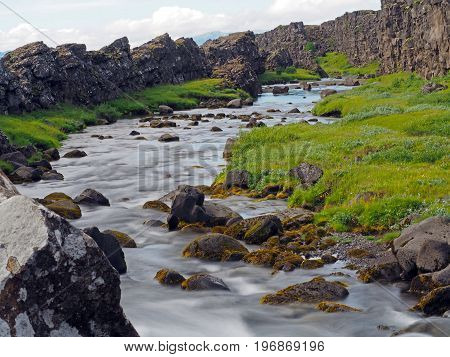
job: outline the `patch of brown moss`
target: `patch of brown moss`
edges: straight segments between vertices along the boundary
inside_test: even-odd
[[[146,202],[143,206],[143,209],[151,209],[156,210],[167,213],[170,213],[171,209],[168,205],[163,202],[158,200],[153,200],[155,201],[150,201]]]
[[[103,233],[112,235],[116,238],[122,248],[137,248],[137,244],[136,244],[135,240],[125,233],[114,230],[107,230]]]
[[[304,260],[301,265],[301,268],[310,270],[322,268],[324,266],[324,262],[323,261],[319,259],[318,260],[314,260],[310,259],[312,260]]]
[[[360,259],[367,258],[372,256],[371,253],[364,249],[359,248],[355,248],[347,251],[347,256],[351,258],[355,258]]]
[[[362,312],[362,310],[345,305],[332,302],[325,301],[320,303],[316,306],[317,309],[327,313],[346,312]]]
[[[275,250],[264,249],[260,249],[249,253],[249,254],[245,255],[243,259],[246,263],[255,265],[259,265],[268,267],[272,267],[274,264],[277,257],[279,253],[279,251]]]

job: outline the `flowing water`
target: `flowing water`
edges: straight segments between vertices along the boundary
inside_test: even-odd
[[[197,236],[193,233],[173,232],[142,224],[148,220],[165,220],[166,215],[157,211],[141,209],[144,202],[161,197],[181,184],[210,184],[225,165],[222,154],[226,139],[239,135],[241,120],[213,119],[189,130],[183,130],[188,121],[177,121],[178,127],[167,129],[139,128],[138,120],[122,120],[110,126],[90,127],[82,133],[71,135],[64,143],[61,153],[77,148],[85,150],[89,155],[81,159],[60,159],[53,167],[66,177],[62,182],[42,182],[19,186],[20,191],[27,196],[41,198],[52,192],[63,192],[73,197],[88,187],[96,189],[110,199],[111,207],[91,208],[82,206],[83,218],[72,223],[80,228],[96,226],[102,229],[115,229],[131,235],[138,242],[139,249],[124,249],[129,272],[122,276],[122,305],[128,317],[142,336],[389,336],[394,332],[407,328],[408,335],[448,335],[450,331],[450,319],[436,318],[425,319],[407,309],[417,301],[412,296],[402,293],[400,288],[393,285],[363,284],[356,279],[354,272],[344,269],[343,261],[314,271],[301,270],[273,275],[270,269],[248,265],[242,262],[214,263],[182,258],[181,253],[185,245]],[[327,314],[316,310],[313,305],[305,304],[277,307],[258,304],[261,296],[297,283],[305,282],[318,275],[324,276],[328,279],[345,281],[349,286],[350,295],[343,303],[362,309],[362,313]],[[247,114],[258,112],[265,115],[268,109],[279,109],[282,113],[271,113],[272,119],[262,120],[269,126],[278,124],[284,116],[289,124],[314,117],[310,114],[285,114],[295,107],[305,112],[311,109],[314,102],[320,100],[320,91],[327,87],[314,87],[312,92],[294,89],[287,95],[262,94],[254,106],[241,109],[193,110],[185,113],[205,113]],[[176,270],[186,276],[203,271],[222,278],[230,288],[230,292],[217,291],[191,292],[159,285],[153,278],[156,272],[164,267]],[[241,197],[232,197],[220,202],[230,207],[246,218],[285,209],[286,201],[257,202]],[[180,143],[161,143],[156,140],[164,133],[171,133],[180,136]],[[132,130],[138,130],[148,141],[140,141],[129,135]],[[103,141],[90,137],[94,134],[111,135],[113,139]],[[328,276],[339,271],[349,274],[347,278]],[[224,132],[210,132],[212,125],[222,128]],[[330,122],[319,118],[320,122]],[[345,88],[331,87],[340,90]]]

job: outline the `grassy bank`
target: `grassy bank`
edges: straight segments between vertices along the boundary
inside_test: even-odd
[[[252,189],[259,190],[270,183],[295,188],[288,202],[293,206],[319,206],[324,208],[315,218],[319,221],[325,221],[336,230],[386,230],[393,227],[409,214],[417,212],[423,215],[448,214],[449,210],[447,199],[450,188],[449,181],[450,89],[429,94],[422,94],[421,89],[425,81],[411,74],[402,73],[373,79],[366,85],[351,91],[329,97],[318,104],[314,110],[316,114],[341,113],[342,119],[331,125],[317,125],[299,124],[270,128],[259,128],[242,135],[234,148],[230,169],[237,168],[249,170],[252,175]],[[323,168],[324,176],[316,185],[309,189],[303,189],[289,177],[288,170],[305,161]],[[450,86],[450,76],[436,80]]]
[[[267,71],[259,77],[261,84],[266,85],[279,84],[284,83],[288,83],[292,81],[311,80],[319,80],[320,76],[316,73],[303,69],[293,67],[289,67],[285,69],[280,69],[276,71]]]
[[[194,108],[202,101],[210,99],[230,100],[240,97],[247,98],[248,94],[239,90],[223,88],[221,79],[198,80],[179,85],[163,85],[150,88],[113,101],[102,104],[91,108],[68,105],[60,105],[48,110],[37,111],[20,115],[0,115],[0,130],[4,132],[13,144],[20,146],[33,144],[41,148],[58,147],[67,134],[78,131],[89,125],[95,125],[99,119],[116,119],[145,110],[152,112],[157,110],[159,105],[168,105],[178,110]]]
[[[374,62],[365,66],[357,67],[351,65],[346,55],[341,53],[335,52],[331,52],[322,57],[318,58],[318,62],[320,66],[324,69],[327,74],[332,77],[350,75],[374,75],[378,72],[379,64],[376,62]]]

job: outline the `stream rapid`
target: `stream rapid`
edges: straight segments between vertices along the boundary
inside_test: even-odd
[[[141,336],[157,337],[206,336],[389,336],[399,331],[404,335],[441,336],[450,333],[450,318],[425,318],[408,310],[417,301],[413,296],[403,293],[401,287],[395,285],[363,284],[357,280],[354,271],[344,269],[345,262],[338,262],[313,271],[298,269],[290,273],[280,272],[273,275],[271,269],[249,265],[242,262],[217,263],[184,258],[180,255],[184,247],[199,234],[184,232],[168,232],[164,228],[142,224],[150,220],[166,221],[166,214],[152,210],[145,210],[141,207],[146,201],[158,199],[182,184],[197,185],[210,185],[227,164],[221,156],[227,139],[239,135],[243,123],[239,120],[208,118],[209,122],[203,122],[189,130],[184,130],[190,121],[174,120],[178,127],[157,129],[140,126],[138,119],[121,120],[113,125],[90,127],[81,133],[70,135],[61,148],[62,153],[75,149],[85,150],[88,156],[81,159],[61,159],[52,166],[65,177],[65,181],[32,183],[17,187],[23,195],[42,198],[53,192],[63,192],[73,197],[87,188],[93,188],[104,194],[111,201],[111,207],[82,207],[83,218],[71,222],[78,228],[97,226],[100,230],[113,229],[129,234],[138,244],[139,249],[124,249],[128,272],[121,276],[122,305],[126,314]],[[258,304],[261,296],[321,275],[329,280],[339,280],[347,283],[350,294],[342,303],[364,310],[360,313],[343,313],[329,314],[316,310],[314,305],[272,306]],[[349,88],[317,86],[310,92],[292,88],[287,95],[262,94],[253,106],[240,109],[198,109],[182,112],[188,114],[222,113],[239,115],[257,112],[274,118],[263,120],[269,127],[279,123],[283,117],[288,124],[315,118],[308,112],[320,98],[320,91],[327,88],[341,90]],[[230,292],[218,291],[187,292],[180,289],[163,286],[153,279],[160,268],[172,268],[187,277],[195,273],[209,273],[222,279],[230,288]],[[269,201],[257,202],[248,198],[235,196],[218,202],[228,206],[246,218],[286,209],[286,201]],[[180,136],[180,142],[160,143],[157,139],[164,133]],[[133,129],[148,140],[139,140],[129,135]],[[101,140],[91,137],[95,135],[111,135],[113,139]],[[349,277],[329,276],[335,272],[345,272]],[[287,114],[292,108],[298,108],[302,114]],[[213,125],[221,128],[223,132],[210,132]],[[270,109],[281,110],[277,113],[266,113]],[[319,122],[330,123],[328,119],[318,118]]]

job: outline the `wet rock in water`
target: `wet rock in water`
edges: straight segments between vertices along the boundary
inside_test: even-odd
[[[164,128],[171,127],[175,127],[178,125],[174,122],[173,122],[167,120],[152,120],[150,123],[150,127],[153,128]]]
[[[86,152],[77,149],[68,152],[62,157],[64,158],[82,158],[87,156]]]
[[[326,90],[322,90],[320,93],[321,98],[325,98],[332,95],[337,94],[337,91],[332,89],[324,89]]]
[[[417,276],[412,279],[409,291],[413,293],[420,294],[425,294],[436,288],[445,286],[450,285],[450,264],[445,269],[433,273],[421,274]]]
[[[140,132],[134,130],[132,131],[131,131],[129,135],[132,136],[139,136],[140,134]]]
[[[167,223],[169,231],[173,231],[177,229],[178,226],[180,221],[178,217],[174,215],[170,214],[167,219]]]
[[[171,209],[168,205],[163,202],[159,200],[153,200],[155,201],[150,201],[146,202],[143,206],[143,209],[151,209],[156,210],[167,213],[170,213]]]
[[[85,189],[81,194],[76,197],[75,196],[74,202],[78,204],[90,205],[95,206],[110,206],[110,202],[109,201],[104,195],[97,191],[93,189]]]
[[[226,284],[224,283],[222,279],[206,274],[197,274],[192,276],[186,280],[182,283],[182,288],[189,291],[215,290],[224,290],[228,291],[230,290]]]
[[[272,236],[280,235],[283,231],[282,225],[280,219],[273,215],[266,215],[268,216],[263,216],[242,220],[231,225],[226,229],[225,234],[229,235],[236,239],[244,241],[249,244],[261,244],[268,240]]]
[[[46,204],[45,203],[45,207],[54,212],[60,216],[66,219],[72,219],[70,220],[80,219],[82,215],[80,207],[71,200],[56,200],[50,203]]]
[[[337,282],[329,282],[322,278],[318,277],[308,282],[294,285],[282,290],[281,290],[274,294],[268,294],[261,299],[261,304],[269,304],[276,305],[296,303],[318,303],[322,301],[333,301],[343,299],[348,296],[349,292],[343,285]]]
[[[348,77],[344,79],[343,85],[345,86],[349,86],[353,87],[356,86],[360,86],[361,84],[360,80],[356,77]]]
[[[290,217],[288,217],[282,221],[283,228],[286,230],[296,230],[304,226],[313,222],[314,218],[314,213],[310,211],[301,209],[304,212],[299,212],[299,214],[296,214]]]
[[[53,169],[52,166],[49,161],[45,160],[41,160],[37,161],[31,162],[29,166],[35,168],[39,168],[44,171],[46,170],[48,171]]]
[[[273,88],[272,93],[275,95],[280,95],[287,94],[289,92],[289,88],[288,86],[280,87],[282,86],[277,86]]]
[[[244,106],[252,106],[254,105],[254,101],[253,98],[248,98],[244,100],[243,103]]]
[[[365,283],[369,283],[377,281],[383,281],[392,282],[400,280],[401,270],[402,272],[400,265],[395,261],[391,261],[393,262],[388,262],[376,264],[372,266],[358,271],[358,279]]]
[[[10,176],[11,181],[15,184],[19,184],[27,182],[36,182],[41,180],[42,179],[43,171],[40,169],[22,166],[15,170]]]
[[[333,264],[337,262],[338,260],[337,258],[329,254],[324,254],[326,255],[322,255],[320,260],[325,264]]]
[[[324,266],[324,262],[322,260],[312,259],[308,259],[310,260],[306,260],[301,264],[301,268],[304,269],[312,270],[321,268]]]
[[[427,315],[437,315],[442,316],[446,311],[450,310],[450,285],[435,289],[420,299],[417,305],[416,305],[411,309],[416,311],[420,311]]]
[[[155,279],[161,284],[163,285],[174,286],[180,286],[186,279],[179,273],[173,270],[167,269],[160,269],[162,270],[158,271],[154,278]]]
[[[199,122],[197,121],[193,121],[188,124],[188,125],[192,127],[194,127],[199,126]]]
[[[56,161],[60,159],[60,157],[58,149],[54,148],[50,148],[52,149],[45,150],[44,153],[44,158],[49,161]]]
[[[96,242],[98,246],[104,253],[113,267],[116,269],[119,274],[126,274],[127,268],[123,251],[116,237],[110,234],[103,233],[96,227],[91,227],[83,230],[83,232],[92,238]]]
[[[223,158],[226,159],[230,159],[232,156],[232,148],[236,141],[236,139],[232,138],[227,139],[227,140],[223,154]]]
[[[64,219],[48,211],[31,200],[18,194],[7,179],[0,174],[0,264],[3,268],[0,272],[0,320],[2,324],[1,332],[2,336],[117,336],[128,337],[137,336],[137,332],[126,318],[120,305],[120,278],[97,245],[91,238],[72,226]]]
[[[296,114],[301,113],[299,109],[297,108],[295,108],[291,110],[287,113],[292,114]]]
[[[211,131],[214,132],[222,132],[224,131],[220,128],[215,126],[211,128]]]
[[[228,207],[224,205],[212,202],[204,202],[203,207],[207,216],[208,216],[208,221],[204,223],[210,226],[225,226],[230,220],[235,219],[241,220],[242,218],[240,215]]]
[[[233,187],[239,187],[237,188],[247,189],[249,186],[250,178],[250,174],[248,171],[244,170],[232,170],[227,172],[227,175],[224,183],[224,187],[225,189],[229,189]]]
[[[430,83],[425,84],[422,88],[422,93],[427,94],[435,92],[444,90],[448,88],[446,85],[430,82]]]
[[[295,269],[300,267],[304,260],[302,257],[296,254],[289,252],[283,252],[279,254],[278,254],[274,263],[273,268],[275,270],[289,272],[295,270]]]
[[[148,220],[143,223],[145,226],[154,227],[160,227],[164,226],[164,222],[163,222],[159,220],[155,220],[151,219],[152,220]]]
[[[115,237],[119,243],[121,247],[126,248],[137,248],[137,245],[134,239],[128,235],[122,232],[114,230],[106,230],[102,233],[106,234],[111,235]]]
[[[174,111],[171,107],[164,105],[160,105],[159,107],[159,111],[160,115],[169,115],[173,113]]]
[[[448,258],[450,230],[449,219],[445,217],[431,217],[431,218],[406,228],[398,238],[393,241],[393,250],[404,273],[405,277],[414,275],[418,269],[425,272],[431,272],[443,269],[449,263]]]
[[[134,139],[140,141],[147,141],[147,138],[146,138],[142,136],[138,136]]]
[[[213,234],[204,235],[197,238],[193,241],[184,249],[183,254],[184,257],[193,258],[197,258],[212,261],[237,261],[242,259],[248,252],[248,250],[234,238],[221,234]]]
[[[242,108],[243,104],[242,100],[240,99],[234,99],[227,103],[227,108],[231,108],[236,109]]]
[[[301,163],[300,165],[290,170],[290,175],[300,180],[303,186],[306,188],[312,187],[314,185],[320,180],[323,175],[323,170],[318,167],[314,165],[307,163]]]
[[[318,304],[316,307],[319,310],[327,313],[346,312],[362,312],[362,310],[355,308],[342,304],[337,304],[339,303],[325,301]]]
[[[60,173],[57,172],[53,170],[46,172],[44,172],[42,176],[42,180],[47,181],[60,181],[64,180],[64,176]]]
[[[180,138],[177,136],[176,136],[169,134],[163,134],[158,140],[158,141],[163,142],[176,142],[180,141]]]

